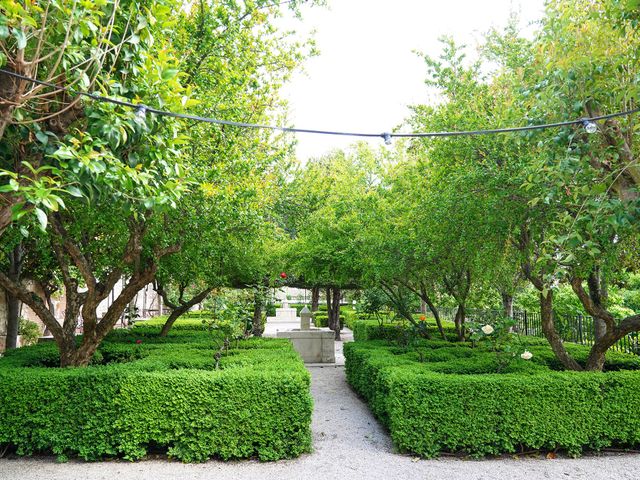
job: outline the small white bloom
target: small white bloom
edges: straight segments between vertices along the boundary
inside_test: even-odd
[[[490,325],[486,324],[488,325],[483,326],[481,329],[484,334],[489,335],[494,332],[494,328]]]
[[[529,360],[532,358],[533,354],[527,350],[525,350],[520,356],[521,358],[525,360]]]

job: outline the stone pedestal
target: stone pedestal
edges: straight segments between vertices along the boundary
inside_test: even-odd
[[[280,332],[276,333],[278,338],[287,338],[291,340],[295,349],[301,356],[305,363],[335,363],[335,334],[331,331],[316,330],[296,330]]]
[[[300,330],[304,331],[309,330],[310,330],[311,326],[311,320],[312,314],[310,310],[305,306],[301,311],[300,314]]]

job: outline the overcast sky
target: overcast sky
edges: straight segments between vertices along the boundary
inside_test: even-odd
[[[304,9],[304,22],[295,26],[303,35],[314,29],[320,55],[306,61],[306,74],[296,75],[290,84],[285,86],[283,93],[290,103],[290,118],[295,127],[330,130],[361,131],[379,133],[390,130],[401,122],[408,114],[407,106],[430,101],[424,82],[426,70],[423,60],[412,51],[417,50],[436,57],[440,51],[439,36],[450,35],[459,43],[464,43],[474,52],[484,33],[491,28],[505,25],[512,11],[518,12],[524,27],[542,17],[544,0],[330,0],[329,8]],[[334,148],[344,148],[355,140],[348,138],[298,134],[297,156],[302,161],[322,154]],[[381,144],[382,140],[374,140],[373,144]]]

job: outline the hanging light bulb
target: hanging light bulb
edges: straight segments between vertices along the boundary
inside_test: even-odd
[[[392,143],[392,138],[390,133],[386,132],[382,134],[383,140],[384,138],[385,145],[391,145]]]
[[[597,132],[598,128],[597,129],[597,124],[591,120],[586,118],[582,120],[582,124],[585,129],[586,133],[593,134]]]
[[[146,106],[142,105],[139,105],[136,110],[135,115],[137,119],[144,120],[146,116],[146,112],[147,110]]]

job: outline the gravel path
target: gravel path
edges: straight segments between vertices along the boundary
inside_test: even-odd
[[[225,462],[211,461],[204,464],[184,464],[163,459],[131,463],[119,461],[88,463],[74,461],[58,465],[53,458],[0,459],[0,479],[56,480],[61,479],[117,480],[222,479],[276,479],[327,480],[348,478],[352,479],[416,479],[479,480],[598,479],[640,479],[640,454],[590,456],[579,459],[506,458],[475,461],[453,458],[434,460],[422,460],[393,453],[389,437],[372,416],[366,406],[352,391],[346,382],[343,367],[310,367],[315,407],[312,426],[315,451],[298,459],[271,463],[261,463],[254,461]]]

